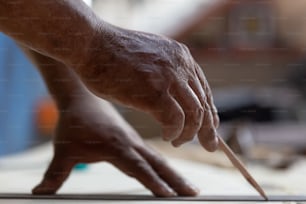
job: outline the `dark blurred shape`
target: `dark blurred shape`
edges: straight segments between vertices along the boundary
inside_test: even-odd
[[[270,122],[278,120],[275,114],[275,107],[266,107],[260,104],[258,104],[254,102],[254,103],[247,104],[237,107],[227,107],[227,109],[223,109],[219,110],[219,113],[220,121],[223,122],[234,120],[246,120],[254,122]]]
[[[51,136],[52,136],[56,126],[58,119],[58,113],[59,115],[55,102],[49,97],[45,97],[47,98],[39,99],[37,103],[35,108],[36,110],[36,116],[35,120],[37,129],[39,135],[47,137],[49,140]]]
[[[47,91],[39,74],[35,68],[26,57],[12,39],[0,33],[0,155],[3,155],[22,151],[33,146],[41,143],[42,139],[37,132],[37,128],[35,122],[36,109],[35,108],[36,103],[42,98],[46,97]]]
[[[288,79],[289,85],[290,86],[299,91],[303,96],[306,100],[306,59],[305,59],[293,64],[290,64],[290,71],[288,75],[289,81]]]

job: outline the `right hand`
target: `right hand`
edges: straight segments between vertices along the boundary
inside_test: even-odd
[[[95,162],[106,161],[112,164],[126,174],[136,179],[157,196],[167,197],[176,195],[181,196],[194,196],[198,194],[198,190],[165,162],[161,155],[145,144],[139,135],[118,113],[110,104],[90,94],[84,93],[76,100],[72,100],[66,108],[60,113],[54,140],[54,156],[40,184],[33,189],[33,194],[54,194],[58,190],[69,175],[74,165],[78,163],[91,163]]]
[[[168,141],[172,141],[173,146],[179,146],[184,143],[191,140],[197,135],[200,142],[205,149],[212,152],[218,148],[218,140],[216,129],[219,124],[219,120],[208,83],[200,67],[194,60],[187,47],[177,42],[161,36],[117,28],[113,28],[111,34],[102,33],[93,38],[91,46],[87,48],[86,56],[83,56],[82,66],[78,67],[77,71],[82,80],[92,92],[101,97],[114,100],[124,104],[149,113],[155,117],[161,125],[163,130],[163,138]]]

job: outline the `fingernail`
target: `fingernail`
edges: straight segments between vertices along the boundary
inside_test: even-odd
[[[180,147],[183,143],[184,142],[178,141],[173,141],[172,144],[174,147]]]
[[[200,189],[192,184],[190,184],[189,187],[194,194],[193,195],[195,196],[199,194],[200,193]]]
[[[217,150],[218,146],[218,138],[216,137],[214,137],[214,139],[209,141],[208,144],[209,151],[211,151],[212,152]]]
[[[172,139],[169,137],[168,137],[164,136],[163,139],[164,141],[168,142]]]
[[[163,139],[164,141],[168,141],[173,140],[179,136],[180,131],[179,131],[176,129],[170,128],[172,129],[167,129],[163,130],[162,136],[163,134]]]
[[[177,193],[174,191],[170,189],[168,191],[168,196],[171,197],[177,196]]]
[[[184,187],[178,191],[178,195],[181,196],[196,196],[198,195],[200,191],[199,188],[195,187],[194,185],[189,183],[188,181],[187,183],[185,183]]]
[[[163,188],[162,192],[160,192],[157,194],[155,194],[155,196],[160,197],[172,197],[177,196],[177,193],[171,189],[169,188]]]

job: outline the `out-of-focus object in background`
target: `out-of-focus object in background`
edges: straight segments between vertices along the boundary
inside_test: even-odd
[[[292,48],[299,49],[305,54],[306,40],[306,26],[305,19],[306,1],[302,0],[294,0],[296,1],[288,0],[275,0],[272,2],[276,5],[277,17],[275,20],[277,21],[278,29],[280,34],[280,38],[285,42],[287,46]]]
[[[306,146],[305,134],[306,128],[300,125],[291,123],[273,124],[252,124],[235,122],[231,124],[224,124],[221,131],[225,136],[226,140],[231,148],[244,159],[250,162],[263,164],[266,166],[276,169],[285,169],[291,167],[301,156],[301,152]]]
[[[118,1],[106,0],[93,0],[93,8],[98,14],[109,22],[129,28],[166,35],[187,44],[196,60],[203,69],[215,95],[217,89],[224,89],[224,93],[230,88],[250,88],[248,94],[251,98],[244,98],[250,103],[238,110],[263,122],[268,122],[280,118],[294,118],[295,113],[291,113],[292,108],[287,105],[288,90],[282,97],[282,101],[278,100],[277,105],[265,104],[261,99],[252,97],[253,91],[261,95],[271,94],[271,98],[277,99],[280,95],[278,91],[268,93],[270,87],[287,88],[287,74],[292,68],[288,65],[297,62],[304,53],[294,45],[294,43],[285,39],[281,28],[285,21],[279,21],[283,16],[283,10],[292,9],[282,1],[274,0],[247,0],[243,1],[229,0],[157,0],[153,1],[147,0],[122,0]],[[123,113],[143,136],[153,137],[159,134],[157,124],[144,115],[134,111],[123,109]],[[240,101],[232,95],[232,100]],[[252,113],[247,111],[251,109],[255,111]],[[231,112],[237,112],[233,108]],[[268,91],[261,91],[268,88]]]
[[[273,6],[269,3],[258,3],[258,1],[242,1],[238,3],[233,5],[229,12],[229,42],[234,48],[243,49],[257,49],[270,48],[274,46],[275,40],[275,24],[274,19],[275,16]]]
[[[305,71],[301,61],[304,57],[306,41],[306,29],[305,18],[306,2],[302,0],[293,1],[289,0],[190,0],[122,0],[118,1],[106,0],[93,0],[93,7],[99,15],[110,22],[128,28],[166,35],[186,44],[190,49],[197,62],[201,65],[213,90],[215,101],[219,111],[221,120],[221,135],[225,135],[233,147],[245,158],[257,162],[262,162],[274,168],[284,168],[290,166],[303,151],[306,147],[303,121],[306,122],[306,103],[304,91]],[[123,109],[123,113],[142,135],[153,137],[159,134],[157,124],[142,114],[131,110]],[[173,155],[189,158],[214,164],[228,166],[225,162],[217,156],[203,156],[202,150],[196,148],[192,145],[185,145],[188,154],[181,149],[177,150],[170,150],[166,146],[164,151],[174,151]],[[297,67],[298,71],[292,79],[292,71]]]
[[[0,35],[0,155],[2,155],[24,150],[34,145],[39,144],[43,140],[39,136],[35,122],[36,113],[35,106],[40,99],[45,98],[47,93],[43,83],[39,74],[35,68],[24,55],[14,42],[9,38],[1,34]]]
[[[47,97],[46,98],[40,99],[37,103],[35,109],[37,114],[36,115],[36,126],[38,130],[39,135],[50,137],[55,129],[57,123],[58,117],[58,111],[55,103],[51,98]]]

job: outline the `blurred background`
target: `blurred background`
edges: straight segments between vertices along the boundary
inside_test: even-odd
[[[93,0],[88,2],[100,17],[111,23],[122,27],[165,35],[187,44],[196,60],[201,66],[211,86],[221,121],[220,133],[237,154],[242,155],[246,160],[260,163],[275,168],[287,168],[306,153],[306,30],[306,0],[291,1],[287,0],[156,0]],[[12,41],[2,34],[0,40],[0,155],[18,152],[49,140],[57,119],[56,109],[45,88],[37,71],[23,55]],[[118,106],[121,113],[139,132],[142,136],[158,143],[160,150],[181,158],[190,158],[215,164],[224,165],[215,157],[203,156],[203,151],[196,141],[192,142],[179,150],[172,148],[167,144],[159,143],[161,134],[158,124],[149,116],[140,112]]]
[[[246,160],[260,163],[276,168],[286,168],[293,164],[298,158],[306,153],[306,59],[305,55],[306,41],[306,1],[302,0],[293,1],[287,0],[162,0],[93,0],[92,5],[97,14],[107,21],[126,28],[156,33],[168,36],[186,44],[196,60],[201,66],[212,88],[221,121],[220,133],[237,154],[241,154]],[[154,120],[145,114],[121,107],[121,112],[134,127],[140,132],[143,137],[152,138],[160,137],[160,130]],[[183,152],[182,154],[166,145],[163,149],[175,155],[188,158],[194,157],[207,162],[216,163],[216,159],[205,158],[202,152],[187,154]],[[195,145],[188,149],[188,145],[184,147],[190,151],[196,151]]]

